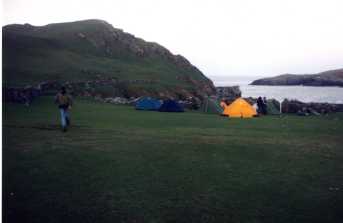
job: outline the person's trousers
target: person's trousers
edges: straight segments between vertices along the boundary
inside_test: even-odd
[[[60,108],[61,119],[61,123],[63,128],[67,126],[67,119],[69,119],[69,114],[68,109],[64,109]]]

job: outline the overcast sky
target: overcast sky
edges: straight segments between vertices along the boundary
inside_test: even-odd
[[[45,25],[49,23],[64,22],[95,18],[105,20],[114,26],[149,41],[157,42],[169,49],[172,53],[183,55],[208,76],[270,76],[286,73],[314,73],[331,69],[343,68],[343,0],[218,0],[172,0],[168,1],[158,0],[42,0],[3,0],[3,25],[15,23],[29,23],[33,25]]]

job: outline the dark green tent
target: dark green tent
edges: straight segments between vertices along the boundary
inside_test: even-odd
[[[216,99],[206,98],[202,103],[202,104],[199,110],[206,113],[218,114],[222,114],[223,110],[219,103]]]
[[[280,115],[280,103],[278,101],[274,100],[267,100],[267,114],[270,115]]]

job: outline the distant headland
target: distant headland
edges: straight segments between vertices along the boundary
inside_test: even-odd
[[[343,69],[337,69],[335,70],[331,70],[314,74],[302,74],[298,75],[294,74],[285,74],[273,77],[255,80],[249,85],[269,85],[276,86],[293,85],[316,86],[338,86],[343,87]]]

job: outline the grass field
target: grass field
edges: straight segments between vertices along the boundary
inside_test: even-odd
[[[3,222],[146,222],[150,223],[165,222],[283,222],[343,222],[343,114],[336,114],[323,117],[271,116],[252,119],[230,119],[218,116],[193,112],[177,113],[141,112],[127,106],[117,106],[78,99],[72,111],[72,128],[66,133],[60,132],[58,111],[51,98],[40,98],[30,108],[22,105],[6,104],[3,111]]]

